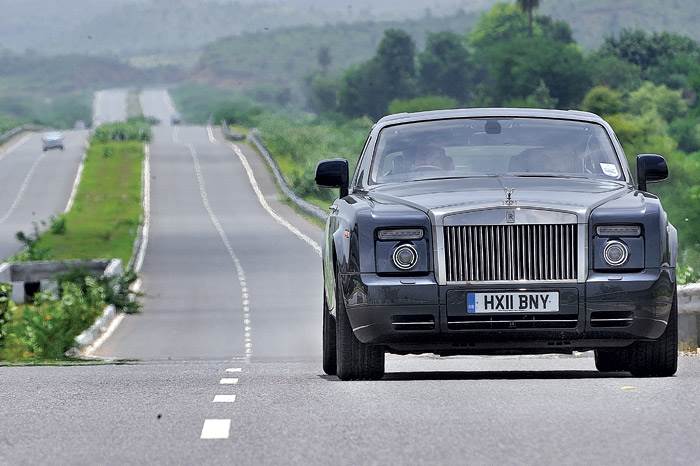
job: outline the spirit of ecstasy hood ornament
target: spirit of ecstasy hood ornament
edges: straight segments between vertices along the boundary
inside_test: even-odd
[[[504,188],[505,193],[506,197],[504,204],[507,206],[511,206],[513,205],[517,202],[511,198],[515,190],[514,188]]]

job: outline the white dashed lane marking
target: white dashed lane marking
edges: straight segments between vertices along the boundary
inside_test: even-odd
[[[195,174],[199,187],[202,202],[209,216],[211,221],[231,259],[236,269],[240,288],[242,295],[242,314],[244,326],[248,328],[251,326],[250,301],[245,273],[240,261],[235,252],[218,218],[214,212],[209,202],[205,181],[202,173],[198,155],[192,144],[187,144],[187,148],[189,149],[193,162]],[[244,338],[244,349],[246,360],[252,356],[253,349],[252,338],[248,329]]]
[[[221,378],[220,383],[222,385],[231,385],[238,384],[238,378]]]
[[[213,400],[214,403],[231,403],[235,402],[236,398],[236,395],[232,394],[222,394],[218,395],[215,395],[214,399]]]
[[[231,419],[205,419],[200,438],[203,439],[225,439],[229,438]]]
[[[228,368],[224,371],[231,373],[236,373],[236,372],[240,373],[242,370],[242,368]]]

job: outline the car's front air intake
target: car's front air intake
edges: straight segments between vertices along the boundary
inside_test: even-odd
[[[534,281],[552,281],[577,280],[578,265],[577,224],[552,225],[536,224],[534,225],[498,225],[448,226],[444,227],[446,278],[447,282]]]

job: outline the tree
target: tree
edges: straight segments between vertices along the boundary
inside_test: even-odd
[[[622,97],[619,92],[617,92],[605,86],[596,86],[589,91],[584,98],[581,106],[583,110],[595,113],[601,115],[610,115],[620,113],[623,109],[623,104]]]
[[[517,4],[520,9],[527,14],[528,18],[528,33],[531,38],[533,34],[533,14],[534,10],[538,8],[541,0],[517,0]]]
[[[328,46],[321,46],[318,51],[317,60],[323,74],[326,74],[332,62],[332,57]]]
[[[494,44],[480,51],[479,56],[486,71],[483,88],[487,94],[484,99],[494,105],[499,105],[513,100],[526,99],[534,94],[542,81],[559,108],[576,108],[590,86],[590,75],[581,52],[575,44],[565,44],[537,36],[532,38],[526,37]]]
[[[338,101],[338,89],[339,83],[334,79],[329,78],[323,75],[318,75],[311,78],[309,85],[308,104],[311,109],[318,114],[332,113],[337,111]]]
[[[409,98],[415,96],[416,86],[415,53],[415,44],[409,35],[403,31],[394,29],[385,30],[383,38],[374,57],[366,62],[351,68],[344,75],[341,82],[338,97],[338,110],[348,116],[368,116],[377,119],[385,114],[389,104],[392,100]]]
[[[464,102],[467,98],[467,91],[470,80],[470,74],[469,53],[460,36],[451,32],[441,32],[428,35],[425,50],[419,54],[418,60],[419,66],[419,86],[423,93],[448,96],[460,102]]]
[[[640,88],[630,93],[629,100],[629,108],[636,113],[641,114],[649,112],[655,112],[665,120],[669,122],[676,118],[684,115],[688,110],[686,102],[682,98],[680,91],[675,91],[664,85],[658,86],[646,81]]]

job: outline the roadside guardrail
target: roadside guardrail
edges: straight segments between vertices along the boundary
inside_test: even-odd
[[[0,144],[4,144],[12,138],[23,132],[28,131],[38,131],[42,129],[40,125],[27,124],[26,125],[22,125],[11,129],[0,135]]]
[[[305,200],[296,194],[288,184],[284,178],[277,164],[269,152],[260,138],[258,130],[254,128],[248,133],[247,140],[258,150],[265,160],[270,168],[274,176],[279,187],[286,196],[301,210],[307,214],[320,220],[325,221],[328,215],[326,211],[315,205]]]

